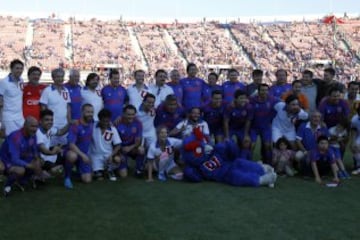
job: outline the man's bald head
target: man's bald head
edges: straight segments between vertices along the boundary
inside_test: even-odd
[[[36,132],[38,128],[38,120],[35,118],[31,116],[28,116],[25,120],[24,125],[24,129],[26,134],[31,136],[36,134]]]

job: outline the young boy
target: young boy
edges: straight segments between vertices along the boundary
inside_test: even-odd
[[[234,101],[228,105],[225,111],[223,124],[224,128],[225,139],[229,140],[235,138],[239,146],[242,146],[243,141],[250,141],[250,130],[251,122],[253,118],[254,112],[252,105],[249,102],[245,91],[237,90],[234,95]]]
[[[324,136],[320,136],[317,141],[317,148],[316,148],[311,151],[310,152],[309,156],[309,160],[313,174],[315,177],[315,181],[320,184],[322,183],[321,175],[328,174],[331,168],[331,170],[334,178],[333,179],[334,182],[339,182],[339,179],[337,174],[338,170],[338,168],[336,164],[336,158],[334,153],[332,149],[329,148],[329,142],[328,138]]]

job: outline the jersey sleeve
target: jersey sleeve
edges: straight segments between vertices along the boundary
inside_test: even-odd
[[[20,156],[20,143],[13,138],[15,137],[11,138],[10,137],[9,146],[9,152],[11,153],[10,157],[11,159],[11,163],[18,166],[26,167],[27,163],[27,162],[21,159]]]
[[[48,97],[49,93],[48,88],[45,88],[41,95],[39,102],[39,103],[44,105],[48,105]]]
[[[45,138],[44,134],[39,130],[41,129],[38,129],[36,133],[37,146],[38,145],[45,144],[46,139]]]
[[[303,138],[305,128],[306,124],[305,126],[306,123],[302,123],[304,124],[301,124],[297,130],[296,137],[296,139],[301,141]]]
[[[69,133],[67,137],[69,145],[71,143],[75,144],[77,140],[78,125],[74,124],[70,127],[69,132]]]
[[[283,107],[284,109],[285,103],[280,101],[276,103],[275,102],[274,108],[276,112],[280,111]]]
[[[32,148],[33,156],[35,157],[39,157],[39,150],[37,146],[38,146],[36,137],[34,137],[35,143],[36,144],[33,144]]]
[[[207,123],[205,120],[203,123],[203,134],[209,136],[210,134],[209,128]]]
[[[0,81],[0,96],[3,96],[5,94],[6,88],[5,83],[6,85],[6,79],[4,79]]]
[[[299,113],[298,114],[298,118],[302,120],[304,120],[308,119],[308,113],[302,109],[301,109]]]
[[[175,138],[169,138],[170,144],[176,149],[180,149],[182,146],[183,141],[179,139]]]
[[[139,121],[137,121],[137,132],[136,137],[138,138],[142,138],[143,134],[143,127],[141,122]]]
[[[112,143],[114,145],[118,145],[122,143],[121,139],[120,138],[119,134],[115,127],[112,127],[113,136]]]

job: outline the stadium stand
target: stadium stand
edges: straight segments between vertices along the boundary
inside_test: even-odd
[[[252,69],[257,68],[263,69],[265,73],[265,81],[270,82],[275,80],[274,71],[280,67],[286,69],[291,73],[289,80],[300,76],[300,72],[306,68],[312,69],[317,77],[321,77],[321,73],[324,66],[331,65],[336,68],[339,81],[344,82],[359,79],[360,30],[360,19],[345,19],[336,23],[327,21],[319,20],[311,22],[252,23],[248,24],[238,23],[221,24],[217,22],[181,23],[176,21],[171,24],[151,24],[116,21],[103,21],[95,19],[78,21],[73,18],[62,20],[53,17],[38,19],[21,18],[10,16],[0,16],[0,70],[7,73],[9,63],[14,57],[25,61],[27,67],[34,65],[41,67],[45,73],[56,67],[61,66],[67,69],[75,67],[85,71],[97,71],[99,65],[113,64],[121,69],[123,79],[127,85],[132,81],[132,71],[139,68],[146,70],[147,74],[147,81],[151,80],[156,69],[163,68],[169,70],[177,67],[183,75],[186,64],[190,62],[196,63],[199,67],[200,72],[199,76],[205,78],[209,71],[215,70],[219,72],[221,81],[226,78],[226,71],[220,72],[224,69],[235,68],[239,70],[244,81],[249,81]]]

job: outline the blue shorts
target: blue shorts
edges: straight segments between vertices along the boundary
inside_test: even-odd
[[[258,134],[259,135],[260,135],[262,142],[269,143],[273,142],[272,141],[272,130],[270,126],[269,128],[265,128],[261,129],[253,128],[250,129],[250,134],[251,140],[254,144],[256,142]]]
[[[210,128],[209,131],[210,129],[210,134],[212,134],[216,137],[217,136],[224,136],[224,132],[222,126],[220,126],[216,128]]]
[[[244,140],[245,134],[245,129],[240,129],[236,130],[230,130],[230,134],[229,132],[231,139],[234,136],[236,136],[236,138],[239,144]],[[252,142],[254,142],[250,131],[249,133],[251,141]],[[256,141],[256,138],[255,139]]]
[[[91,163],[86,163],[81,159],[83,158],[79,157],[78,158],[75,164],[76,164],[77,169],[80,174],[85,174],[92,173],[92,168]]]
[[[92,173],[92,163],[85,163],[79,155],[75,163],[77,170],[80,174],[85,174]],[[66,159],[66,154],[67,156],[68,151],[70,151],[69,147],[68,149],[67,147],[63,153],[63,158]],[[64,162],[65,164],[65,159]]]

